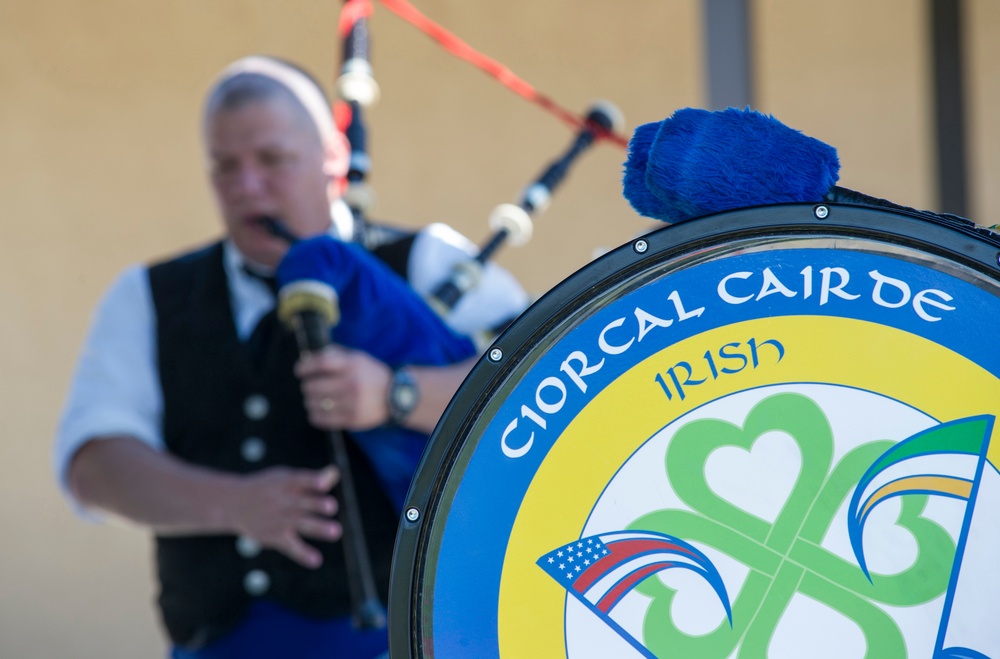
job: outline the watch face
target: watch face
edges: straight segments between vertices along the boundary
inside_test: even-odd
[[[390,396],[390,403],[393,409],[393,414],[397,417],[404,416],[414,408],[418,401],[419,395],[416,383],[412,376],[407,371],[398,371],[394,374]]]
[[[394,398],[396,405],[403,409],[410,410],[416,403],[417,399],[416,390],[414,386],[410,384],[402,384],[394,390]]]
[[[414,658],[555,659],[742,657],[851,659],[865,657],[1000,657],[1000,572],[995,567],[1000,548],[1000,424],[994,423],[1000,392],[1000,355],[993,335],[1000,312],[1000,236],[861,207],[789,205],[719,214],[664,229],[600,258],[533,305],[497,340],[465,381],[432,436],[406,501],[394,559],[390,626],[393,646]]]

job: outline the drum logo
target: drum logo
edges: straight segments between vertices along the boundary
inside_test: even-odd
[[[990,649],[961,623],[983,601],[988,584],[975,576],[991,572],[998,547],[992,529],[1000,502],[1000,450],[989,447],[994,417],[983,415],[939,423],[899,403],[871,393],[827,385],[767,388],[725,398],[702,408],[695,419],[681,419],[649,441],[618,472],[599,499],[583,535],[538,557],[537,566],[563,587],[576,606],[567,605],[566,642],[569,656],[632,656],[610,640],[606,631],[594,631],[594,614],[639,657],[729,657],[802,656],[804,645],[827,646],[809,656],[927,657],[986,657]],[[778,473],[750,473],[748,457],[759,450],[768,463],[799,464],[793,479]],[[886,427],[864,431],[864,420],[881,418],[899,419],[898,427],[909,434],[898,441],[877,438]],[[649,508],[638,499],[658,500],[664,507],[643,512],[622,529],[606,529],[618,511]],[[661,466],[654,497],[650,495],[649,463]],[[643,482],[643,492],[629,492],[634,482]],[[740,410],[751,404],[740,424]]]

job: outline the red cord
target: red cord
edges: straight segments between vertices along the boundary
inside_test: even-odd
[[[543,95],[501,63],[477,51],[455,35],[425,16],[406,0],[379,0],[383,5],[439,43],[448,52],[489,74],[510,90],[532,102],[577,130],[587,127],[593,129],[582,117],[564,108],[547,96]],[[340,24],[341,36],[345,35],[357,18],[370,16],[373,8],[370,0],[347,0],[342,10]],[[598,129],[596,133],[599,138],[607,139],[624,148],[629,144],[627,139],[613,132]]]
[[[353,111],[351,106],[346,102],[342,100],[336,100],[332,105],[333,118],[337,128],[341,133],[345,133],[351,122],[353,117]]]

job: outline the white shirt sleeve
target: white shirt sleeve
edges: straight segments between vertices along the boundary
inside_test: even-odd
[[[126,435],[136,438],[159,450],[163,448],[161,425],[163,402],[158,375],[155,341],[155,316],[146,267],[133,266],[122,273],[106,292],[92,319],[90,330],[80,354],[57,432],[53,461],[56,478],[63,491],[80,513],[79,503],[72,498],[67,486],[67,468],[75,452],[88,441],[97,437]]]
[[[445,320],[457,332],[471,336],[510,320],[522,312],[530,303],[529,297],[511,273],[492,262],[486,262],[479,285],[465,294]],[[478,247],[464,236],[446,225],[435,223],[426,227],[417,234],[410,253],[408,273],[411,286],[422,296],[427,297],[443,282],[449,278],[455,265],[468,260],[478,254]]]

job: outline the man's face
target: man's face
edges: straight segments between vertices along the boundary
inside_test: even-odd
[[[330,225],[330,197],[333,178],[346,168],[347,147],[342,135],[336,135],[333,144],[323,145],[317,130],[302,110],[287,99],[277,97],[215,112],[206,122],[206,143],[211,169],[211,179],[229,235],[242,253],[251,261],[275,268],[287,250],[287,244],[266,231],[258,220],[265,215],[280,219],[293,234],[305,238],[326,232]]]

